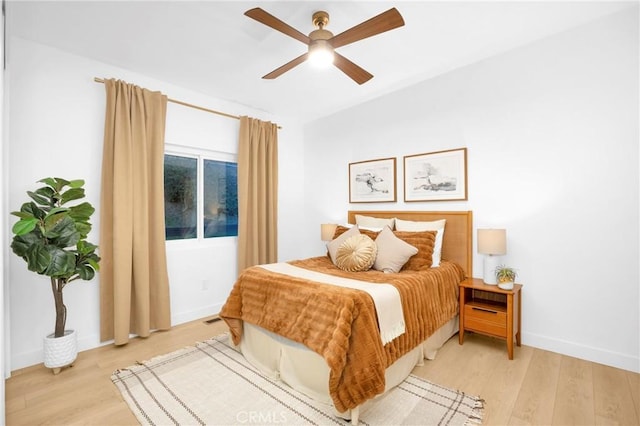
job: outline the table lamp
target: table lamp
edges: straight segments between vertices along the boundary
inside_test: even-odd
[[[497,279],[495,273],[495,269],[499,266],[500,260],[500,256],[506,254],[506,229],[477,229],[478,245],[478,253],[485,254],[483,265],[483,280],[485,284],[493,285],[497,285]]]

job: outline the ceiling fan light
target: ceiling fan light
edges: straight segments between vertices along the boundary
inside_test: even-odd
[[[308,60],[311,65],[318,68],[325,68],[333,64],[334,56],[333,50],[329,44],[324,40],[316,40],[310,44],[309,49],[309,55]]]

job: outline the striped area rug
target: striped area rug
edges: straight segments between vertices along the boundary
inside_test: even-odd
[[[331,406],[312,400],[281,382],[270,379],[261,374],[246,361],[242,355],[231,346],[226,334],[165,355],[113,372],[112,380],[141,424],[146,425],[259,425],[351,425],[348,421],[335,417]],[[483,400],[458,391],[448,389],[411,375],[397,387],[363,408],[360,414],[360,425],[467,425],[481,422]]]

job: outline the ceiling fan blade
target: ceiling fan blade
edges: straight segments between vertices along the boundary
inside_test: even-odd
[[[262,77],[264,79],[274,79],[278,77],[288,71],[307,60],[308,52],[302,55],[283,65],[271,72]]]
[[[334,51],[334,65],[342,71],[357,83],[361,85],[371,79],[373,75],[338,53]]]
[[[334,48],[337,48],[399,27],[404,26],[404,20],[396,8],[392,8],[368,20],[345,31],[333,37],[330,42]]]
[[[277,18],[260,8],[254,8],[245,12],[244,14],[249,17],[284,34],[300,41],[308,45],[311,41],[309,37]]]

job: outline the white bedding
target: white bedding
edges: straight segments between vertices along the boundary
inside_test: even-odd
[[[384,345],[388,343],[405,332],[404,314],[399,291],[393,286],[389,284],[379,283],[372,284],[365,281],[360,281],[327,274],[298,267],[283,262],[263,265],[261,267],[270,271],[295,277],[308,279],[316,282],[360,290],[364,291],[370,295],[376,308],[376,312],[382,343]]]

